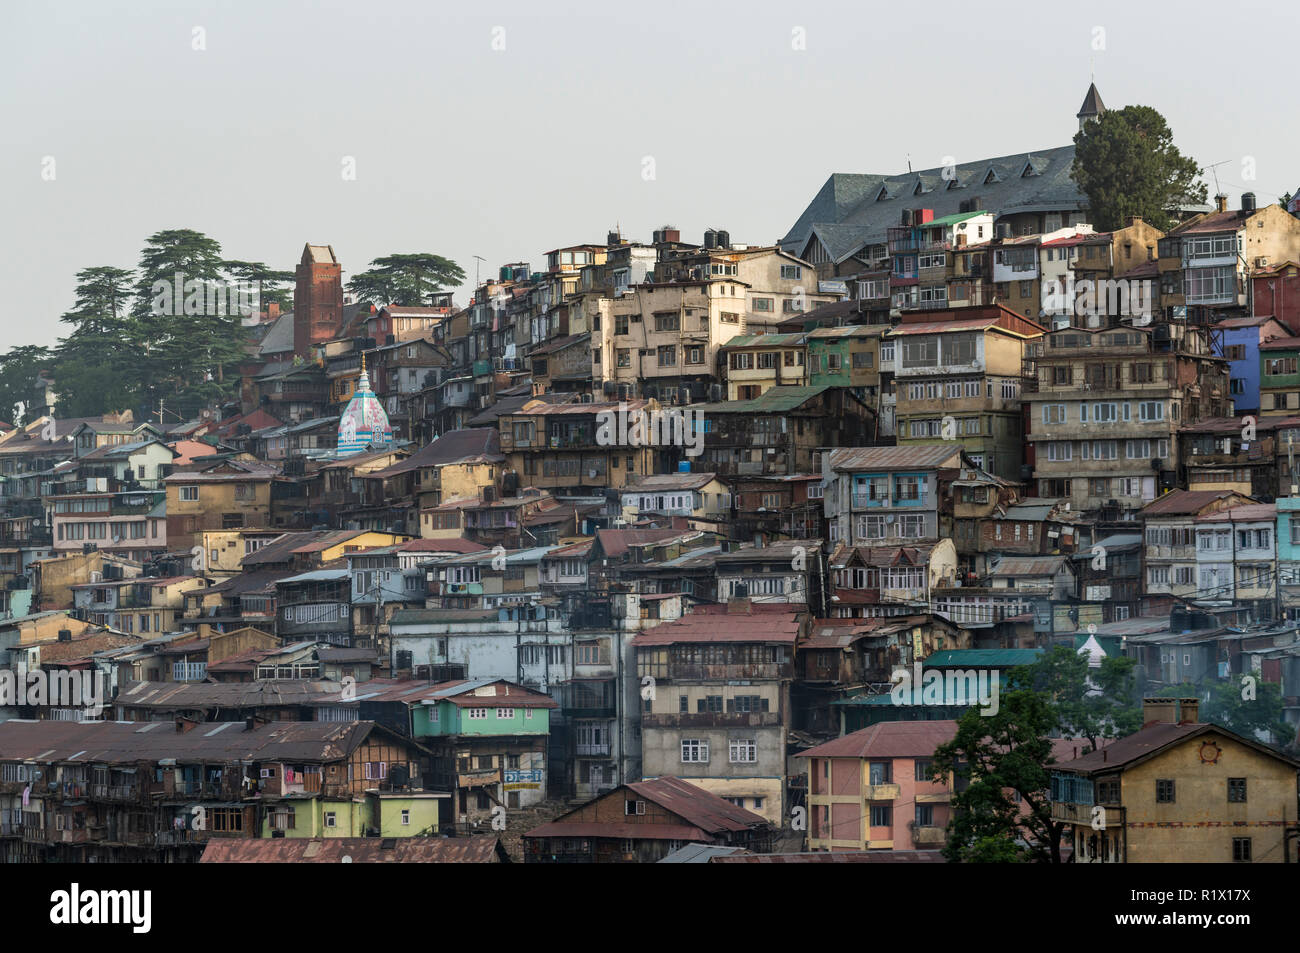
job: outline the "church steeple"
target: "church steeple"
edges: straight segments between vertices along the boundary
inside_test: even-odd
[[[1077,117],[1079,121],[1079,130],[1083,131],[1086,123],[1091,120],[1099,119],[1107,110],[1093,81],[1090,85]]]

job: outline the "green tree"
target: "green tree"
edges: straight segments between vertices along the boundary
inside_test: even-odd
[[[1206,186],[1197,178],[1202,171],[1191,158],[1183,156],[1173,143],[1171,132],[1163,116],[1152,107],[1136,105],[1106,112],[1075,135],[1076,152],[1071,175],[1089,200],[1090,218],[1100,232],[1123,227],[1130,216],[1138,217],[1165,231],[1173,224],[1169,211],[1182,204],[1203,204],[1206,200]]]
[[[72,310],[62,316],[61,321],[72,326],[71,332],[59,342],[55,354],[55,378],[58,384],[60,414],[72,416],[91,416],[135,406],[137,392],[140,385],[138,351],[131,338],[131,322],[127,315],[131,299],[132,271],[109,266],[97,266],[77,272],[76,300]]]
[[[30,422],[33,415],[26,410],[35,395],[37,375],[41,371],[50,368],[52,361],[51,350],[43,346],[27,345],[12,348],[0,357],[0,416],[6,417],[10,423],[20,424]]]
[[[978,706],[968,709],[959,720],[955,738],[936,749],[932,760],[933,778],[953,778],[955,789],[951,802],[953,812],[943,853],[951,862],[979,862],[1021,860],[1059,863],[1063,823],[1052,820],[1049,796],[1050,767],[1055,763],[1050,736],[1058,724],[1058,715],[1046,695],[1033,689],[1034,674],[1027,667],[1010,671],[996,713],[986,716]]]
[[[1138,702],[1134,659],[1123,657],[1103,657],[1099,669],[1091,669],[1087,656],[1068,646],[1057,645],[1047,652],[1029,668],[1032,673],[1034,688],[1051,698],[1057,714],[1058,728],[1063,736],[1086,738],[1095,751],[1101,739],[1120,737],[1138,730],[1142,724],[1142,711]]]
[[[144,384],[139,397],[150,408],[159,400],[174,401],[184,394],[191,403],[200,392],[212,400],[228,394],[232,386],[227,380],[246,354],[247,336],[234,304],[227,302],[225,309],[213,308],[204,291],[207,283],[221,282],[225,264],[218,241],[190,229],[162,230],[149,238],[141,254],[131,335],[139,343]],[[175,287],[180,281],[180,295]]]
[[[1157,694],[1162,697],[1189,697],[1195,694],[1202,702],[1198,716],[1201,722],[1213,723],[1256,741],[1261,734],[1269,739],[1268,743],[1278,746],[1294,746],[1297,738],[1297,729],[1285,720],[1281,686],[1277,683],[1262,681],[1257,674],[1239,676],[1223,681],[1214,680],[1165,686]]]
[[[244,282],[256,283],[258,290],[258,301],[261,309],[265,310],[270,303],[277,303],[283,312],[292,308],[292,290],[283,286],[293,282],[295,277],[292,272],[272,270],[265,263],[231,260],[223,262],[223,268],[233,279]]]
[[[370,269],[355,275],[347,282],[347,289],[358,301],[378,305],[394,304],[408,306],[426,306],[432,294],[449,286],[459,285],[466,278],[463,270],[454,262],[441,256],[428,253],[396,254],[376,259],[370,263]]]

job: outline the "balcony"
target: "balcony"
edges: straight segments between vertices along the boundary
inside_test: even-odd
[[[611,751],[611,746],[607,743],[602,744],[576,744],[574,753],[578,756],[609,756]]]
[[[757,663],[755,664],[674,664],[669,666],[666,675],[661,672],[656,676],[667,680],[686,681],[723,681],[737,679],[775,680],[792,678],[793,664]],[[639,672],[639,676],[656,673],[647,671]]]
[[[887,782],[878,784],[870,784],[866,786],[865,793],[866,799],[870,801],[877,801],[896,800],[900,795],[900,787],[898,783]]]
[[[931,826],[918,826],[913,829],[913,843],[919,847],[934,846],[943,846],[946,840],[946,828]]]

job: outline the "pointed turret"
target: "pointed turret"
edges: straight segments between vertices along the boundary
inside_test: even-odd
[[[1090,85],[1080,110],[1077,114],[1080,132],[1084,129],[1086,122],[1099,118],[1105,113],[1106,109],[1094,82]]]

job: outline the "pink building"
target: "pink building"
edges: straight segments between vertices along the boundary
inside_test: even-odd
[[[936,748],[956,737],[957,723],[951,720],[881,722],[802,752],[799,757],[808,758],[808,849],[815,851],[908,850],[941,849],[949,819],[951,791],[947,784],[929,781],[929,761]]]

